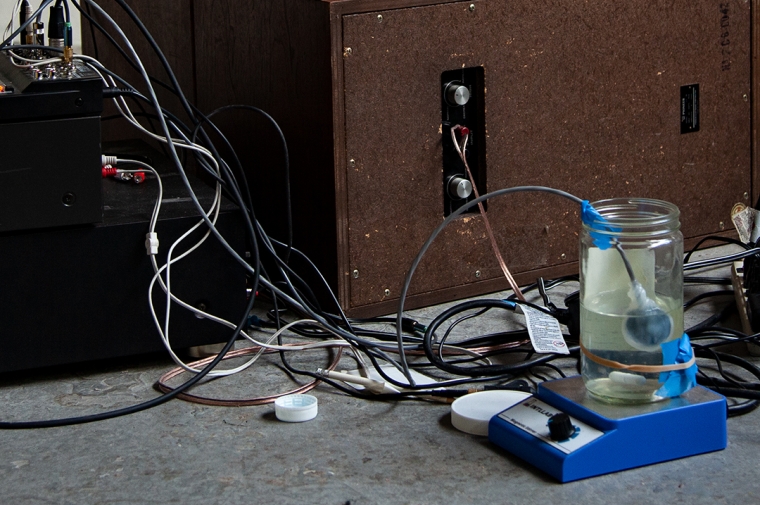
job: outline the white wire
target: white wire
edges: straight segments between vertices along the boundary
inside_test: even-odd
[[[118,111],[127,121],[144,134],[162,143],[168,143],[166,137],[157,134],[146,129],[137,119],[132,112],[124,97],[114,97],[112,100]],[[215,171],[219,170],[218,164],[212,153],[206,148],[198,144],[186,141],[186,139],[172,137],[172,142],[178,147],[196,151],[204,155],[209,162],[213,165]],[[97,73],[108,87],[118,87],[113,77],[108,76],[108,80],[94,65],[89,66]],[[84,61],[102,66],[100,62],[94,58],[84,55],[75,55],[75,57]],[[170,122],[171,125],[176,128],[174,124]]]
[[[200,220],[176,241],[170,248],[166,264],[159,268],[154,255],[151,255],[151,263],[154,270],[154,275],[149,286],[148,297],[151,314],[160,337],[165,347],[176,364],[184,369],[196,373],[200,371],[189,368],[177,355],[171,347],[169,336],[170,307],[172,301],[198,316],[234,329],[237,325],[196,308],[180,299],[171,293],[171,265],[181,260],[197,249],[210,236],[210,230],[193,246],[178,257],[172,258],[174,249],[206,221]],[[142,132],[163,143],[167,143],[167,137],[156,135],[147,130],[137,121],[123,97],[120,97],[121,105],[115,97],[114,102],[121,115]],[[117,159],[117,163],[131,163],[144,167],[154,173],[159,183],[159,197],[153,213],[149,227],[149,232],[154,233],[160,210],[163,189],[160,176],[153,168],[146,164],[135,160]],[[163,328],[159,321],[153,301],[152,292],[157,281],[167,296],[166,309]],[[183,140],[171,139],[182,147],[198,151],[208,159],[218,174],[219,166],[212,154],[205,148],[196,144],[187,143]],[[116,87],[116,83],[112,76],[105,77],[98,69],[96,65],[103,66],[100,62],[94,58],[84,55],[76,55],[80,59],[86,61],[90,66],[101,78],[108,87]],[[214,199],[212,205],[207,214],[215,213],[212,222],[216,223],[219,214],[221,198],[221,185],[217,183]],[[243,370],[252,365],[259,356],[255,355],[245,365],[229,370],[219,370],[213,371],[208,375],[215,376],[229,375]],[[166,283],[160,276],[166,271]],[[250,338],[247,334],[241,333],[245,337]]]
[[[296,326],[304,325],[313,326],[317,326],[326,331],[335,334],[331,330],[315,320],[311,319],[300,319],[287,324],[270,336],[266,343],[250,338],[251,342],[266,349],[282,351],[298,351],[337,346],[346,347],[351,347],[351,344],[343,339],[337,340],[332,339],[313,343],[294,346],[289,346],[271,345],[270,343],[285,332]]]
[[[155,169],[148,164],[138,160],[117,158],[117,165],[124,164],[131,165],[137,165],[153,173],[157,181],[159,188],[159,192],[153,211],[149,225],[149,231],[154,232],[163,199],[163,186],[161,177]],[[120,169],[121,172],[132,173],[138,172],[141,170],[136,170]]]
[[[174,301],[184,308],[191,311],[197,315],[234,329],[235,325],[227,321],[200,310],[186,303],[171,293],[170,284],[170,265],[184,258],[196,249],[208,238],[209,232],[204,235],[197,244],[177,258],[171,259],[174,248],[205,221],[201,220],[172,245],[167,264],[159,268],[156,261],[155,256],[151,255],[151,261],[154,271],[154,276],[150,284],[149,293],[149,304],[153,318],[162,340],[170,354],[177,364],[183,364],[171,348],[168,337],[168,331],[169,309],[167,309],[165,330],[162,330],[154,307],[151,293],[157,280],[169,299]],[[143,128],[132,114],[126,102],[121,97],[121,107],[116,98],[114,99],[115,104],[121,114],[136,127],[145,133],[162,142],[167,142],[165,137],[155,135]],[[197,145],[183,145],[186,147],[194,149],[205,155],[212,163],[218,173],[218,165],[216,161],[208,150]],[[160,177],[152,167],[139,161],[119,159],[118,163],[131,163],[143,166],[152,171],[156,176],[160,186],[160,196],[163,192]],[[150,233],[155,232],[160,206],[160,199],[154,209],[149,228]],[[221,196],[221,188],[218,183],[214,201],[209,213],[217,209],[214,220],[215,223],[219,208],[218,204]],[[108,87],[116,87],[115,81],[111,76],[105,77],[95,66],[89,65],[98,74]],[[83,55],[76,55],[84,61],[102,66],[100,62],[94,58]],[[161,273],[166,269],[169,282],[165,283],[161,278]],[[171,306],[167,303],[167,308]]]
[[[8,53],[13,57],[11,61],[13,65],[19,68],[30,68],[38,66],[49,65],[49,64],[61,62],[63,60],[60,58],[50,58],[43,60],[26,58],[15,53],[11,50],[4,50]],[[22,65],[15,63],[14,59],[31,63],[28,65]]]
[[[132,55],[140,73],[147,87],[150,100],[156,109],[157,118],[164,132],[164,137],[157,136],[161,141],[166,143],[173,162],[188,191],[189,195],[208,228],[209,232],[213,233],[219,242],[237,262],[251,274],[257,274],[257,268],[251,265],[233,248],[229,244],[216,228],[215,223],[201,205],[190,185],[178,156],[176,148],[186,145],[182,142],[177,142],[170,136],[169,123],[163,115],[155,93],[146,70],[132,44],[117,23],[94,0],[86,0],[118,34],[122,40],[127,51]],[[271,290],[284,300],[290,305],[301,309],[305,312],[310,314],[327,328],[329,326],[323,317],[316,314],[307,306],[300,301],[295,299],[291,295],[283,291],[263,277],[259,277],[261,285]],[[349,341],[360,338],[339,327],[331,328],[330,331]],[[180,257],[167,260],[166,268],[167,274],[171,264],[186,255]],[[219,167],[214,158],[210,157],[215,170],[219,173]],[[142,131],[146,130],[132,117],[134,125]],[[172,300],[170,293],[170,283],[167,283],[167,300]],[[391,364],[400,369],[402,366],[390,359]],[[122,111],[128,117],[131,113],[127,107]],[[225,374],[236,373],[233,371],[224,371]],[[191,148],[199,148],[194,144],[190,143]],[[148,133],[153,139],[155,134]],[[171,279],[169,274],[166,279]],[[121,105],[125,105],[123,99]]]
[[[17,0],[17,1],[12,11],[10,20],[4,31],[3,36],[3,40],[6,40],[11,33],[15,30],[14,25],[15,17],[19,12],[22,0]],[[19,35],[23,37],[23,32]]]

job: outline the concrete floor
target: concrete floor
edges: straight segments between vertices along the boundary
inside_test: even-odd
[[[760,501],[760,435],[760,411],[728,420],[729,445],[726,450],[562,485],[481,437],[464,434],[451,427],[448,405],[412,401],[388,403],[359,400],[322,386],[312,393],[319,398],[319,416],[311,422],[292,424],[277,421],[272,405],[238,408],[209,407],[176,400],[148,411],[108,421],[70,427],[23,431],[0,431],[0,493],[2,503],[15,504],[251,503],[364,505],[389,503],[436,504],[532,503],[623,504],[661,503],[716,504],[754,503]],[[0,401],[3,420],[31,420],[80,415],[122,407],[157,396],[152,383],[172,365],[163,358],[151,357],[0,377]],[[254,396],[288,388],[289,381],[272,360],[238,377],[203,385],[203,392],[231,397]],[[420,320],[428,320],[441,309],[427,309],[417,313]],[[496,317],[486,324],[496,329],[504,323]],[[321,366],[320,356],[310,356],[313,366]],[[707,305],[701,307],[702,315],[712,309]]]

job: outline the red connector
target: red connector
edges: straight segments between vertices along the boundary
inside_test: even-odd
[[[102,176],[103,178],[112,177],[116,175],[117,173],[117,169],[108,164],[102,167]]]
[[[470,131],[468,127],[459,125],[455,125],[453,128],[454,132],[459,134],[459,135],[463,137],[467,135],[469,135]]]
[[[136,184],[141,184],[146,180],[145,172],[141,171],[132,173],[128,171],[123,171],[116,168],[109,164],[107,164],[102,167],[102,178],[112,177],[122,181],[132,181]]]

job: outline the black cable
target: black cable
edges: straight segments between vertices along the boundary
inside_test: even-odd
[[[707,236],[702,239],[689,251],[687,253],[684,258],[684,264],[688,263],[693,253],[697,252],[702,244],[708,241],[716,241],[731,244],[737,245],[747,250],[751,249],[751,247],[744,243],[738,240],[732,238],[719,236]]]
[[[293,231],[292,210],[290,176],[290,169],[289,152],[284,134],[278,124],[269,114],[254,106],[237,104],[220,107],[204,117],[206,121],[217,114],[231,110],[241,110],[254,112],[265,118],[275,129],[280,139],[283,149],[285,177],[285,204],[287,227],[287,250],[285,255],[284,262],[288,263],[293,244]],[[200,121],[196,128],[200,128],[204,121]],[[217,133],[222,135],[218,128],[214,127]]]
[[[536,282],[539,293],[543,301],[545,307],[549,308],[553,312],[557,310],[556,306],[549,298],[547,292],[547,288],[543,277],[539,277]]]
[[[734,292],[730,290],[722,290],[718,291],[713,291],[700,293],[684,303],[684,310],[688,310],[699,302],[707,298],[722,296],[734,296]]]
[[[80,12],[84,17],[90,21],[89,26],[93,46],[94,58],[99,61],[99,54],[98,43],[96,38],[95,27],[96,22],[91,17],[89,4],[85,4],[85,8],[86,12],[79,6],[76,0],[72,0],[74,5]]]
[[[56,8],[63,4],[65,15],[65,21],[68,23],[72,22],[71,21],[70,12],[68,2],[67,0],[57,0],[55,6]]]
[[[722,387],[708,378],[707,380],[699,381],[701,385],[729,397],[748,399],[750,401],[737,405],[727,405],[727,416],[731,417],[745,414],[754,410],[760,405],[760,395],[756,395],[757,391],[747,389]],[[737,356],[707,349],[695,344],[694,351],[696,357],[715,360],[718,367],[722,370],[721,360],[740,367],[748,372],[760,380],[760,368],[746,360]]]
[[[509,301],[484,299],[486,300],[474,300],[462,303],[445,310],[428,325],[423,342],[423,347],[428,360],[439,368],[450,373],[463,376],[488,376],[509,374],[515,375],[537,365],[548,362],[560,356],[555,354],[547,354],[537,358],[510,365],[488,365],[464,367],[456,366],[438,358],[433,349],[433,336],[437,328],[447,320],[463,311],[475,308],[497,308],[514,312],[515,306],[514,302]]]
[[[734,302],[725,307],[719,312],[709,317],[700,323],[699,323],[684,331],[688,334],[697,333],[718,323],[724,320],[737,310]]]
[[[725,341],[704,344],[700,343],[699,345],[704,349],[708,349],[725,345],[746,342],[757,342],[760,338],[760,332],[752,335],[747,335],[742,332],[728,328],[718,327],[714,326],[688,333],[693,340],[697,340],[701,338],[721,338],[722,336],[727,334],[733,336]]]
[[[198,373],[186,382],[172,391],[151,400],[135,405],[112,411],[78,417],[41,421],[5,422],[0,422],[0,429],[24,429],[57,427],[81,424],[115,418],[149,409],[165,403],[194,386],[222,361],[224,357],[232,347],[247,323],[248,314],[253,306],[255,296],[251,296],[243,318],[234,331],[230,339],[216,358]]]
[[[129,65],[135,70],[139,71],[139,67],[119,44],[94,18],[89,11],[89,4],[85,3],[86,11],[82,8],[76,0],[73,0],[73,4],[88,21],[91,29],[95,28],[100,31]],[[149,76],[151,82],[160,86],[175,95],[178,93],[172,86],[153,76]],[[93,40],[95,45],[95,38],[93,34]]]
[[[175,75],[162,52],[149,32],[142,22],[136,15],[124,0],[116,0],[117,2],[133,21],[146,39],[157,56],[168,75],[179,99],[188,114],[193,120],[196,125],[198,121],[193,113],[194,109],[189,103],[183,94]],[[220,159],[213,145],[205,134],[202,129],[200,130],[204,141],[217,159]],[[296,290],[291,286],[291,293],[295,298],[297,302],[305,306],[305,302],[301,299]],[[265,245],[270,239],[263,233],[260,237]],[[236,202],[240,202],[241,198],[236,198]],[[250,220],[246,211],[246,220]],[[240,207],[244,209],[244,205],[239,203]],[[284,276],[285,280],[289,283],[287,276]],[[257,231],[260,226],[257,222]]]
[[[699,284],[722,285],[731,285],[732,281],[730,277],[715,277],[693,276],[684,276],[684,282],[688,284]]]
[[[485,308],[481,308],[476,312],[468,314],[461,316],[452,323],[451,323],[442,337],[438,343],[438,356],[439,360],[443,361],[443,349],[445,342],[449,336],[456,326],[465,321],[474,318],[478,317],[490,310],[490,306]]]

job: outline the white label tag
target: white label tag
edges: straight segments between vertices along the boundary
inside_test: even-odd
[[[518,304],[526,320],[526,324],[533,347],[537,353],[550,353],[569,354],[569,350],[566,344],[558,321],[552,316],[541,311],[525,305]]]
[[[551,439],[548,424],[549,418],[561,411],[535,398],[531,397],[499,414],[499,418],[534,436],[538,439],[552,446],[566,454],[569,454],[601,437],[605,433],[572,417],[570,419],[576,431],[569,439],[562,441],[555,441]]]

